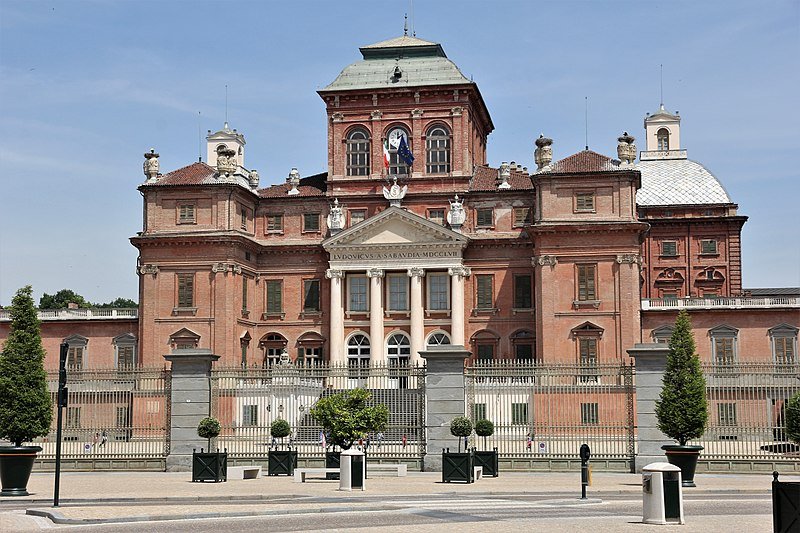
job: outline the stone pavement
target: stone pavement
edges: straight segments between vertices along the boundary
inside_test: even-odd
[[[191,483],[191,473],[127,472],[64,472],[61,479],[60,508],[52,508],[53,473],[33,473],[28,488],[31,496],[19,498],[0,498],[0,532],[28,531],[52,524],[95,524],[195,518],[232,517],[334,512],[379,511],[394,509],[404,499],[419,501],[454,498],[504,498],[508,500],[527,498],[550,498],[551,505],[575,505],[580,495],[580,473],[542,473],[502,472],[499,478],[484,478],[473,484],[441,483],[440,473],[411,473],[406,477],[381,477],[367,479],[366,491],[340,492],[338,482],[312,478],[304,484],[296,483],[289,477],[263,477],[251,480],[232,480],[225,483]],[[767,502],[771,493],[771,474],[697,474],[698,488],[684,490],[684,499],[692,497],[751,497]],[[587,494],[591,503],[598,504],[605,500],[627,500],[641,519],[641,492],[641,474],[595,473]],[[724,524],[724,517],[687,517],[687,522],[693,526],[682,531],[771,531],[771,505],[761,514],[733,518],[737,526]],[[642,531],[654,527],[631,523],[629,516],[615,524],[612,516],[565,527],[568,517],[551,523],[566,531]],[[34,511],[49,518],[37,518],[24,514],[23,510]],[[780,476],[783,481],[800,481],[800,476]],[[458,531],[469,530],[468,524],[459,523]]]

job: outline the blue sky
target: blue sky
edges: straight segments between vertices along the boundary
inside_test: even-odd
[[[225,118],[225,84],[228,88],[228,119],[247,139],[246,167],[259,169],[263,185],[282,182],[292,166],[306,175],[326,170],[326,125],[324,105],[315,91],[331,82],[344,67],[360,58],[358,47],[402,34],[403,13],[410,10],[410,1],[269,2],[199,1],[0,1],[0,181],[0,304],[7,305],[18,287],[32,283],[36,297],[69,287],[92,301],[103,302],[120,296],[137,299],[136,250],[127,240],[141,229],[141,155],[152,146],[161,154],[162,173],[198,160],[198,130],[219,129]],[[800,88],[800,3],[712,1],[626,2],[441,1],[415,0],[413,25],[418,37],[440,43],[462,71],[478,83],[497,129],[489,137],[488,161],[494,166],[509,159],[533,168],[533,141],[541,131],[555,140],[554,157],[565,157],[584,147],[584,97],[589,97],[589,147],[614,156],[617,136],[625,129],[637,137],[643,149],[643,117],[659,106],[659,64],[663,64],[664,103],[683,117],[681,139],[691,158],[701,162],[720,179],[744,215],[751,217],[743,231],[744,287],[800,286],[800,232],[798,228]]]

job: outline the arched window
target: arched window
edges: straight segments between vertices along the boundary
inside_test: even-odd
[[[657,135],[658,151],[669,151],[669,132],[666,128],[662,128],[657,131]]]
[[[408,167],[401,157],[397,154],[401,138],[404,138],[406,143],[410,147],[411,139],[407,129],[400,127],[396,127],[389,130],[387,137],[389,157],[389,167],[388,171],[389,175],[407,175],[409,171]]]
[[[387,354],[391,364],[393,359],[395,363],[403,364],[402,359],[408,360],[410,356],[410,342],[408,336],[402,333],[398,333],[390,336],[387,342]]]
[[[430,335],[428,338],[426,343],[428,347],[432,346],[449,345],[451,344],[451,340],[447,334],[442,332],[438,332]]]
[[[426,136],[426,172],[430,174],[443,173],[450,173],[450,134],[448,130],[441,126],[434,126],[429,129]]]
[[[511,341],[514,352],[514,356],[517,361],[523,361],[531,363],[536,362],[535,341],[534,333],[527,330],[521,330],[511,335]]]
[[[264,366],[269,367],[274,365],[280,362],[280,357],[286,347],[288,342],[285,337],[278,333],[269,333],[260,340],[259,345],[263,351],[263,362]]]
[[[347,176],[367,176],[370,172],[370,149],[369,134],[364,128],[355,128],[348,134],[346,142],[347,158]]]
[[[357,386],[368,377],[368,370],[370,359],[370,342],[369,338],[362,334],[355,334],[347,341],[348,367],[348,377],[352,380],[359,380],[349,384]]]

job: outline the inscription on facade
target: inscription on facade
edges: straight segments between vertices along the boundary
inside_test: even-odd
[[[443,258],[456,258],[461,257],[460,251],[434,250],[428,251],[389,252],[361,253],[356,253],[334,252],[330,255],[332,260],[343,261],[373,260],[410,259]]]

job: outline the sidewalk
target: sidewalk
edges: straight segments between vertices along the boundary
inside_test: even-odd
[[[31,496],[18,498],[0,498],[0,512],[7,503],[39,512],[62,524],[118,523],[153,520],[316,513],[335,502],[337,512],[350,506],[352,511],[385,510],[405,496],[417,500],[459,496],[545,496],[571,502],[580,497],[580,473],[532,473],[502,472],[499,478],[484,478],[473,484],[441,483],[440,473],[411,473],[406,477],[380,477],[367,480],[366,491],[340,492],[338,481],[311,479],[304,483],[294,483],[291,477],[266,477],[249,480],[232,480],[225,483],[191,483],[191,473],[117,472],[64,472],[61,477],[60,508],[52,508],[53,473],[33,473],[28,487]],[[772,477],[769,473],[745,475],[697,474],[697,488],[685,489],[684,497],[706,494],[750,494],[758,498],[769,498]],[[641,474],[596,473],[586,495],[597,504],[604,498],[641,499]],[[32,517],[0,513],[0,531],[30,530]],[[783,481],[799,481],[800,476],[780,476]]]

